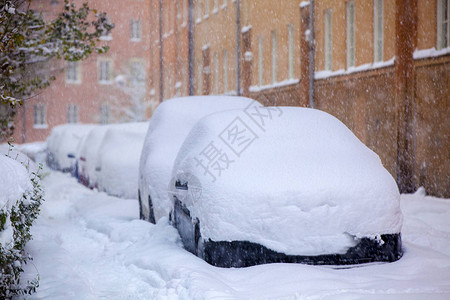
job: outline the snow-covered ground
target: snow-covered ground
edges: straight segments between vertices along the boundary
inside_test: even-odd
[[[41,215],[32,229],[34,238],[27,247],[35,260],[27,266],[25,277],[32,278],[38,271],[40,278],[40,288],[28,299],[362,299],[450,299],[450,199],[427,198],[421,190],[413,195],[402,195],[401,204],[404,215],[403,235],[404,257],[395,263],[377,263],[346,268],[340,268],[294,264],[272,264],[240,269],[222,269],[211,266],[183,249],[177,231],[168,224],[165,217],[155,225],[138,219],[138,204],[136,200],[125,200],[87,189],[67,174],[52,171],[43,181],[46,192],[46,200],[43,204]]]

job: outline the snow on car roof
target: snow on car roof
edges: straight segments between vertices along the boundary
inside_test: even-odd
[[[151,118],[146,138],[141,156],[140,167],[140,171],[142,178],[148,186],[152,187],[152,197],[154,203],[155,215],[156,219],[168,215],[173,206],[171,200],[168,195],[167,187],[171,178],[171,172],[175,158],[181,145],[192,127],[199,119],[209,114],[223,110],[236,109],[243,109],[250,104],[258,102],[251,99],[243,97],[223,96],[196,96],[192,97],[184,97],[171,99],[160,104]]]
[[[374,237],[380,234],[399,233],[402,225],[402,216],[399,205],[399,191],[393,178],[383,166],[378,156],[368,148],[340,121],[327,113],[318,110],[294,107],[267,107],[255,106],[247,109],[222,112],[210,115],[200,120],[193,128],[180,149],[172,174],[182,180],[187,176],[195,185],[196,193],[187,193],[182,200],[190,211],[193,218],[199,218],[202,237],[218,241],[249,241],[258,243],[276,251],[294,255],[315,255],[345,252],[356,243],[355,237]]]

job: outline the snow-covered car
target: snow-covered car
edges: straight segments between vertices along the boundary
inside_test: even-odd
[[[124,198],[137,199],[138,180],[139,160],[148,126],[148,122],[141,122],[139,123],[127,123],[111,125],[107,130],[102,141],[97,154],[98,168],[97,178],[98,190],[106,192],[108,194]]]
[[[172,197],[168,193],[169,182],[171,181],[171,173],[174,161],[181,145],[195,123],[201,118],[209,114],[223,110],[236,109],[244,110],[249,105],[258,103],[251,99],[243,97],[221,96],[196,96],[190,97],[175,98],[161,103],[156,110],[151,118],[140,161],[139,176],[139,188],[140,218],[154,223],[164,216],[168,216],[173,207]]]
[[[99,158],[98,154],[101,144],[106,133],[108,129],[116,125],[100,125],[96,127],[89,133],[84,141],[80,151],[78,162],[78,178],[81,183],[86,186],[92,189],[98,187],[97,176],[97,171],[95,170],[99,168]]]
[[[96,125],[88,124],[66,124],[57,126],[53,129],[47,140],[47,164],[50,168],[64,172],[74,172],[75,160],[80,142]]]
[[[174,201],[173,224],[178,230],[185,248],[211,264],[222,267],[241,267],[264,263],[283,262],[295,262],[313,264],[353,264],[377,261],[395,261],[402,256],[401,241],[402,214],[399,203],[400,194],[395,181],[382,164],[378,156],[368,148],[342,123],[331,115],[318,110],[295,107],[261,107],[255,106],[243,111],[229,111],[212,114],[201,119],[193,128],[181,147],[175,162],[172,174],[175,179],[173,189]]]

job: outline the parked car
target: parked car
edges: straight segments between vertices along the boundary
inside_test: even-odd
[[[138,123],[128,123],[116,124],[109,126],[103,138],[97,154],[98,167],[97,180],[99,190],[111,195],[124,198],[137,199],[138,180],[139,160],[148,126],[148,122],[142,122]]]
[[[50,168],[64,172],[74,172],[75,165],[75,160],[77,153],[78,146],[82,138],[88,134],[96,125],[88,124],[66,124],[64,125],[60,125],[53,128],[51,133],[47,140],[47,164]]]
[[[257,102],[248,98],[241,97],[221,96],[198,96],[194,97],[186,97],[171,99],[160,104],[151,118],[140,161],[139,176],[139,190],[140,218],[154,223],[164,216],[168,216],[173,206],[173,202],[168,190],[174,160],[182,143],[188,134],[193,125],[201,118],[209,114],[223,110],[234,109],[239,109],[243,110],[249,105]]]
[[[255,106],[244,111],[240,110],[220,112],[202,118],[192,129],[179,150],[172,173],[175,178],[173,188],[174,201],[173,224],[178,230],[185,248],[213,265],[223,267],[242,267],[265,263],[292,262],[315,264],[353,264],[377,261],[394,261],[402,257],[401,238],[402,215],[399,204],[400,195],[395,181],[382,164],[378,156],[368,148],[342,123],[331,115],[318,110],[295,107],[261,107]]]
[[[99,167],[99,158],[98,153],[104,137],[108,129],[116,125],[100,125],[96,127],[89,133],[84,141],[80,151],[78,162],[78,169],[79,177],[78,175],[79,182],[88,187],[92,189],[98,187],[97,175]]]

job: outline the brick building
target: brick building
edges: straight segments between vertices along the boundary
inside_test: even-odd
[[[289,0],[277,1],[265,0],[151,0],[151,22],[152,31],[150,50],[153,62],[149,81],[155,99],[161,101],[180,95],[217,94],[241,94],[252,97],[267,105],[283,105],[308,106],[327,111],[341,120],[369,147],[379,154],[385,166],[397,180],[402,191],[412,191],[423,185],[429,194],[450,197],[449,97],[450,49],[450,0],[319,0],[311,1]]]
[[[111,21],[115,26],[110,35],[101,38],[101,42],[107,44],[111,49],[105,54],[100,55],[92,54],[86,61],[78,62],[51,61],[48,66],[56,76],[56,80],[51,83],[50,87],[44,90],[37,96],[26,101],[24,105],[20,107],[15,122],[16,127],[14,137],[15,141],[21,143],[45,140],[54,126],[67,123],[106,123],[126,120],[126,117],[132,118],[133,110],[146,110],[147,115],[152,108],[148,105],[132,102],[139,99],[149,105],[150,93],[148,77],[151,57],[149,49],[150,41],[150,0],[133,0],[119,1],[98,0],[89,2],[89,7],[106,12]],[[64,0],[33,0],[32,8],[43,13],[44,18],[50,20],[63,10]],[[80,7],[85,0],[70,1]]]

